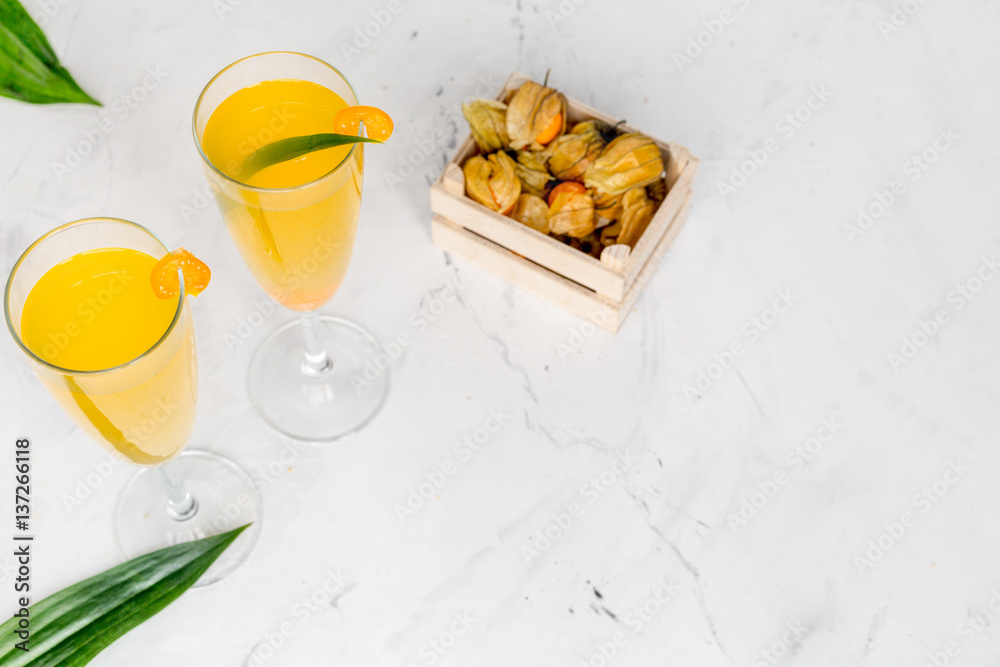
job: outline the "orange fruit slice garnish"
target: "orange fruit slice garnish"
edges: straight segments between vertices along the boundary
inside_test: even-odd
[[[582,183],[575,181],[565,181],[554,187],[548,197],[548,205],[551,207],[554,203],[558,195],[562,193],[569,193],[582,194],[587,192],[586,188]]]
[[[562,113],[556,115],[550,125],[536,137],[536,143],[544,145],[555,139],[562,127]]]
[[[184,248],[179,248],[164,255],[154,266],[151,276],[151,284],[154,292],[159,298],[167,299],[179,294],[180,288],[178,269],[183,274],[185,287],[187,294],[195,296],[201,293],[209,284],[211,277],[211,271],[207,265]]]
[[[358,133],[360,123],[363,122],[369,137],[378,141],[385,141],[391,136],[393,129],[393,121],[387,113],[376,107],[359,105],[344,108],[337,112],[334,121],[336,133],[354,136]]]

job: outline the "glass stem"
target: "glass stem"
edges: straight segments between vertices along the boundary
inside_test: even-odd
[[[187,490],[176,466],[176,462],[172,461],[158,467],[165,492],[168,500],[167,507],[167,514],[176,521],[184,521],[194,517],[198,510],[198,502]]]
[[[324,375],[332,369],[333,365],[323,346],[319,330],[319,317],[316,312],[312,311],[303,314],[301,318],[304,344],[304,356],[301,366],[302,371],[306,376],[317,377]]]

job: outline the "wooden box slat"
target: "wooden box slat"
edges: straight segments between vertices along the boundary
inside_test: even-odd
[[[618,331],[648,280],[657,269],[663,255],[683,226],[690,210],[692,196],[690,192],[666,233],[622,301],[610,300],[572,281],[454,223],[440,215],[435,215],[432,221],[432,237],[435,244],[444,250],[463,257],[509,282],[558,305],[582,318],[588,319],[596,325],[613,333]]]

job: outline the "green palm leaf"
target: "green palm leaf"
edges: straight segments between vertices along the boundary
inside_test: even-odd
[[[118,638],[159,612],[177,598],[197,580],[247,526],[243,526],[223,534],[169,547],[138,557],[52,595],[29,607],[30,638],[27,652],[17,648],[18,616],[0,626],[0,665],[7,667],[82,667]]]
[[[239,176],[244,182],[263,169],[272,165],[291,160],[308,153],[346,144],[359,143],[383,143],[377,140],[361,136],[324,133],[291,137],[275,141],[264,146],[248,155],[238,171]]]
[[[62,66],[41,29],[17,0],[0,0],[0,95],[31,103],[40,104],[67,102],[101,105],[78,86],[68,71]]]

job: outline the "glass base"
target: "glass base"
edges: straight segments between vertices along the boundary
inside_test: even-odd
[[[188,450],[181,453],[174,462],[178,476],[198,504],[197,513],[182,522],[168,516],[167,502],[160,471],[153,467],[142,470],[128,483],[120,500],[116,514],[116,529],[119,544],[126,557],[133,558],[167,546],[223,533],[248,523],[252,523],[219,557],[193,586],[205,586],[223,578],[245,560],[255,544],[260,529],[261,501],[251,479],[243,469],[227,458],[207,451]]]
[[[322,346],[332,363],[326,370],[318,373],[308,373],[304,365],[303,326],[300,319],[284,325],[263,342],[251,362],[248,381],[250,398],[258,413],[272,428],[293,439],[317,442],[330,442],[358,431],[371,421],[384,405],[388,393],[390,360],[377,339],[363,328],[347,320],[330,316],[320,316],[317,321]]]

